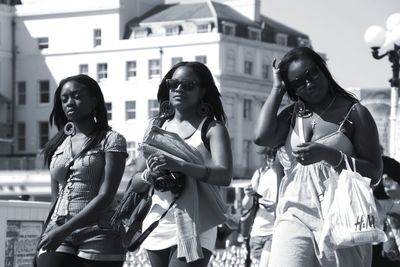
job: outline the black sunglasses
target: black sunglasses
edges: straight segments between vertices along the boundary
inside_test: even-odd
[[[193,89],[197,83],[195,81],[189,80],[170,79],[166,79],[166,84],[169,90],[173,91],[177,91],[176,90],[179,86],[180,85],[183,90],[187,90],[189,91],[193,90]]]
[[[312,82],[319,78],[320,74],[320,72],[317,66],[315,65],[306,70],[305,72],[302,76],[298,77],[294,80],[290,82],[290,86],[296,91],[303,89],[307,86],[307,82]]]

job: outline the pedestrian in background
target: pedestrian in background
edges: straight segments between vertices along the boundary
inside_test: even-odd
[[[45,162],[49,168],[51,179],[52,211],[49,215],[47,225],[39,243],[40,252],[36,263],[40,267],[121,267],[125,259],[125,251],[122,246],[121,233],[111,228],[110,221],[116,202],[114,198],[120,183],[125,168],[126,150],[126,142],[124,137],[111,129],[108,124],[107,115],[103,94],[97,82],[88,76],[84,75],[77,75],[63,79],[55,92],[53,108],[50,117],[50,124],[56,124],[58,132],[45,146],[43,151]]]
[[[371,266],[372,244],[335,250],[334,260],[319,254],[318,242],[323,222],[321,203],[325,189],[324,182],[333,175],[337,175],[345,166],[344,157],[353,157],[359,173],[363,176],[370,177],[374,186],[381,176],[382,165],[377,128],[369,111],[354,97],[336,83],[328,69],[323,58],[311,49],[306,47],[297,47],[287,53],[274,71],[274,82],[271,92],[261,110],[256,128],[255,141],[257,145],[274,147],[279,146],[278,157],[285,171],[285,175],[281,183],[274,233],[269,262],[270,266],[312,267],[323,266]],[[285,94],[295,102],[278,113],[278,109]]]
[[[260,267],[267,267],[269,258],[273,234],[273,227],[275,220],[275,211],[277,203],[279,183],[283,175],[283,170],[276,158],[276,149],[268,148],[263,148],[261,153],[263,154],[265,161],[265,165],[254,172],[250,184],[244,191],[245,195],[242,201],[242,205],[244,209],[250,209],[254,203],[254,197],[259,196],[258,202],[259,206],[257,210],[253,225],[250,234],[250,244],[252,259],[258,261]]]
[[[225,221],[225,207],[217,187],[230,185],[232,174],[232,157],[229,135],[225,126],[225,115],[218,90],[214,82],[212,74],[204,64],[197,62],[180,62],[172,67],[161,81],[157,97],[160,107],[160,114],[155,120],[164,119],[160,126],[165,131],[177,134],[186,144],[199,153],[204,164],[189,162],[177,159],[162,153],[154,153],[145,158],[142,150],[137,160],[134,181],[137,191],[141,192],[147,190],[151,183],[155,189],[149,214],[142,223],[144,231],[166,211],[166,215],[160,220],[158,225],[141,245],[147,250],[152,267],[207,266],[211,255],[215,248],[217,233],[217,226]],[[157,183],[161,171],[177,172],[184,175],[185,184],[179,196],[168,188],[158,188]],[[170,209],[171,203],[176,200],[175,205]],[[152,122],[147,132],[151,131]],[[189,215],[183,220],[185,214]]]
[[[383,169],[382,180],[374,190],[374,195],[381,209],[382,214],[380,219],[384,222],[384,229],[388,237],[388,241],[373,245],[373,254],[372,267],[378,267],[382,266],[389,267],[396,267],[400,266],[400,189],[400,163],[391,157],[386,156],[382,156],[383,164]]]

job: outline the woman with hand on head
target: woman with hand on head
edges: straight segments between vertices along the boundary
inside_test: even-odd
[[[84,75],[77,75],[63,79],[56,90],[54,98],[54,104],[50,119],[50,124],[55,124],[59,131],[46,145],[43,151],[45,162],[49,168],[51,176],[52,202],[55,203],[49,216],[47,225],[39,243],[39,255],[36,262],[39,267],[60,267],[64,266],[85,267],[121,267],[125,259],[125,251],[122,246],[121,233],[112,229],[109,221],[116,203],[114,198],[120,183],[125,167],[125,160],[127,155],[125,137],[110,129],[107,119],[107,113],[102,92],[97,82],[88,76]]]
[[[293,267],[308,266],[371,266],[371,245],[360,246],[336,250],[334,260],[319,256],[318,239],[322,224],[321,202],[325,188],[323,183],[332,175],[345,168],[344,156],[354,157],[358,173],[372,179],[372,184],[376,184],[380,178],[382,166],[377,129],[374,121],[367,109],[358,102],[355,98],[336,83],[329,71],[324,60],[309,47],[297,47],[287,53],[274,71],[274,83],[270,94],[262,108],[255,131],[255,142],[259,145],[275,147],[283,144],[278,153],[278,157],[285,171],[285,176],[281,183],[277,214],[271,251],[269,266],[289,266]],[[278,113],[278,109],[285,93],[295,102]]]
[[[232,158],[230,146],[230,139],[225,125],[225,116],[219,93],[210,71],[204,64],[197,62],[179,62],[165,76],[160,84],[157,97],[160,104],[160,114],[154,121],[161,121],[158,126],[168,133],[176,134],[179,139],[199,154],[201,160],[196,163],[177,159],[162,153],[154,153],[146,156],[142,151],[136,163],[136,173],[133,178],[137,191],[145,191],[152,183],[155,189],[150,210],[143,223],[143,231],[167,210],[165,217],[160,220],[159,224],[143,243],[143,247],[147,250],[151,263],[153,267],[171,266],[207,266],[209,260],[215,245],[218,225],[225,221],[225,208],[218,190],[218,186],[226,186],[230,184],[232,173]],[[164,187],[158,181],[164,171],[179,173],[184,176],[185,184],[182,192],[176,194],[174,188]],[[176,202],[172,209],[167,209],[176,197]]]

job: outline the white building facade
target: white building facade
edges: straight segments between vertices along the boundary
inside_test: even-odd
[[[259,14],[259,0],[191,1],[134,0],[56,0],[24,0],[21,4],[13,6],[0,5],[0,13],[5,9],[7,14],[0,22],[1,28],[4,19],[15,20],[15,82],[10,79],[3,89],[3,81],[0,93],[7,96],[5,88],[11,88],[14,82],[14,96],[8,95],[14,101],[14,139],[12,150],[14,156],[35,156],[57,129],[49,127],[48,119],[52,106],[54,91],[62,78],[80,73],[87,74],[98,81],[105,97],[111,126],[126,137],[131,156],[130,161],[134,162],[137,145],[141,141],[149,119],[159,112],[156,97],[160,78],[178,61],[201,61],[208,66],[222,95],[223,104],[228,118],[228,125],[234,157],[235,177],[247,177],[262,164],[262,158],[255,152],[256,148],[252,141],[255,123],[260,109],[272,86],[271,62],[275,58],[280,58],[294,46],[310,44],[307,36]],[[10,65],[13,45],[0,42],[0,75],[13,76],[2,65]],[[3,156],[9,155],[9,151],[2,151]]]

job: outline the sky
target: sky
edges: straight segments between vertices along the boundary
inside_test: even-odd
[[[386,28],[386,20],[392,13],[400,13],[400,0],[261,0],[261,13],[290,27],[308,35],[315,50],[326,54],[328,61],[328,66],[337,82],[344,88],[354,87],[367,88],[386,88],[390,86],[389,80],[392,76],[391,64],[386,57],[380,60],[374,59],[371,54],[371,49],[364,43],[364,34],[367,28],[373,25],[379,25]]]

